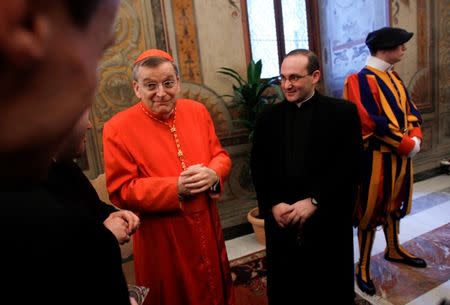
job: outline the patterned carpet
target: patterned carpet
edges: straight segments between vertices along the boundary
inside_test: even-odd
[[[266,275],[265,254],[265,250],[264,250],[230,261],[231,271],[236,297],[236,305],[267,305],[266,292]],[[370,305],[372,304],[357,295],[355,301],[355,305]]]

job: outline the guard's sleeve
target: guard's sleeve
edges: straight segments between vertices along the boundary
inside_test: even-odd
[[[392,123],[395,117],[387,102],[380,92],[380,89],[377,84],[375,77],[371,75],[355,74],[351,74],[346,80],[344,87],[344,98],[354,103],[357,107],[361,122],[363,139],[365,140],[372,136],[376,138],[395,149],[399,155],[408,155],[413,148],[415,143],[412,139],[413,136],[422,135],[418,130],[413,128],[406,130],[400,130],[396,125]]]

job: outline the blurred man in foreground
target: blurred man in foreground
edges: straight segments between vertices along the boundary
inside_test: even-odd
[[[0,296],[0,304],[130,304],[126,283],[122,272],[120,250],[114,235],[84,211],[53,195],[45,187],[48,166],[63,141],[83,114],[92,104],[97,81],[97,65],[104,51],[113,41],[112,27],[119,4],[119,0],[77,0],[49,1],[2,0],[0,4],[0,114],[0,192],[1,207],[0,211],[3,248],[0,257],[3,264],[2,275],[5,279]]]

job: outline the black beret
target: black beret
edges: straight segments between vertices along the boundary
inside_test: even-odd
[[[368,34],[365,42],[369,50],[373,51],[394,48],[408,41],[412,38],[413,34],[412,33],[400,28],[390,27],[383,27]]]

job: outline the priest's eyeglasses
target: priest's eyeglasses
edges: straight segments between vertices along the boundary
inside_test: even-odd
[[[144,88],[150,91],[156,91],[159,87],[161,85],[163,89],[170,89],[174,87],[176,83],[176,81],[174,80],[167,80],[160,83],[152,82],[148,82],[143,84]]]
[[[293,74],[286,77],[284,75],[280,75],[279,78],[279,79],[281,83],[286,83],[284,82],[288,81],[292,84],[293,84],[306,77],[313,74],[313,72],[303,75]]]

